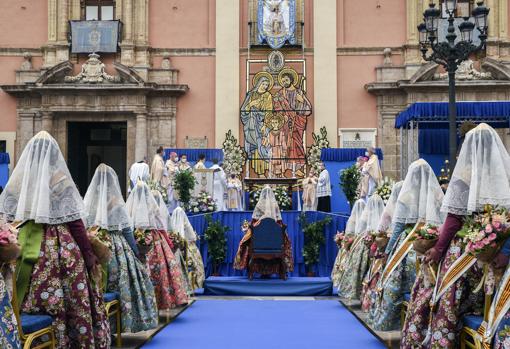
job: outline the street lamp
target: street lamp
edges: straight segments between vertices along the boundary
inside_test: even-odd
[[[424,10],[424,22],[418,26],[418,30],[421,50],[424,61],[432,61],[443,66],[448,73],[449,83],[449,156],[451,168],[454,168],[455,164],[457,151],[456,122],[457,113],[456,106],[455,81],[455,74],[460,64],[467,59],[470,55],[483,49],[485,46],[487,38],[487,17],[490,10],[484,5],[483,1],[477,2],[477,7],[471,12],[476,22],[472,23],[468,18],[464,18],[464,21],[458,25],[461,40],[456,43],[457,36],[455,33],[455,13],[457,6],[457,0],[445,0],[445,5],[449,23],[446,36],[446,41],[438,42],[438,35],[439,19],[441,15],[441,11],[435,7],[434,3],[430,4],[428,9]],[[480,34],[479,35],[480,42],[477,46],[473,44],[473,32],[475,25]],[[428,54],[430,48],[432,52]]]

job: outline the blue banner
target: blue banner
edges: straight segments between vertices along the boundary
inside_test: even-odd
[[[117,52],[121,24],[120,21],[71,21],[72,49],[72,53],[95,53],[99,52],[108,53],[113,53]]]

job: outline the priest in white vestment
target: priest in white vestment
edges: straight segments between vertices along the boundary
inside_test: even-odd
[[[368,161],[363,165],[362,170],[362,185],[361,190],[360,197],[366,200],[373,195],[375,191],[383,179],[381,170],[379,165],[379,161],[378,157],[375,152],[375,148],[371,147],[367,149]]]
[[[169,183],[168,175],[166,170],[165,163],[163,159],[163,155],[164,151],[163,147],[159,147],[153,160],[151,167],[151,180],[156,183],[160,184],[162,188],[167,188]]]
[[[211,170],[214,170],[213,183],[213,198],[216,202],[217,206],[217,211],[225,211],[225,197],[224,199],[227,183],[226,175],[223,169],[218,165],[218,160],[213,158],[213,166],[210,167]]]

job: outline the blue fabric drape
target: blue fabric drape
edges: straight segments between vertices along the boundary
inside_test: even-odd
[[[181,148],[183,149],[175,148],[168,148],[164,150],[164,159],[167,160],[171,152],[176,152],[179,156],[186,155],[188,161],[193,162],[197,161],[200,154],[204,154],[206,158],[209,162],[214,159],[218,159],[219,162],[223,161],[223,149],[193,149]]]
[[[360,156],[365,156],[366,148],[326,148],[321,151],[321,161],[340,162],[355,161]],[[376,153],[379,159],[379,160],[383,160],[383,154],[381,148],[376,148]]]
[[[247,273],[232,269],[238,247],[243,235],[241,228],[242,222],[245,220],[251,221],[252,212],[248,211],[242,211],[240,212],[217,212],[212,214],[213,220],[219,220],[221,224],[230,227],[230,231],[227,234],[227,255],[226,260],[220,268],[220,273],[224,276],[243,276]],[[320,212],[306,212],[307,220],[311,222],[323,219],[326,215],[331,217],[332,221],[325,229],[325,245],[321,248],[320,260],[315,269],[317,276],[325,277],[330,276],[332,268],[334,264],[338,249],[333,239],[337,231],[344,231],[348,215],[331,214]],[[287,224],[287,231],[291,241],[294,258],[294,271],[292,276],[306,276],[306,271],[302,251],[304,244],[304,237],[298,220],[300,212],[294,211],[284,211],[282,214],[283,223]],[[204,214],[189,217],[190,222],[200,238],[199,246],[206,268],[206,275],[209,276],[212,272],[212,266],[208,259],[207,244],[203,236],[207,225]]]
[[[0,164],[9,164],[10,162],[10,158],[9,153],[0,153]]]
[[[510,119],[510,102],[457,102],[457,117],[458,121],[471,120],[475,122],[479,122],[483,121],[490,122],[506,122],[507,126]],[[447,102],[433,102],[427,103],[423,102],[419,102],[413,104],[405,110],[397,115],[395,122],[395,128],[399,128],[407,126],[410,121],[447,121],[449,113]]]
[[[421,129],[420,127],[418,138],[419,150],[420,154],[448,154],[449,150],[449,130],[444,128],[433,128]]]

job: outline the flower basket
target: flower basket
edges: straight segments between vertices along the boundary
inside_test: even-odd
[[[423,255],[430,249],[434,247],[438,240],[437,238],[428,240],[422,239],[420,239],[413,241],[413,247],[417,254],[422,255]]]
[[[102,242],[99,238],[95,237],[91,237],[90,240],[93,251],[96,256],[101,264],[105,264],[109,262],[112,256],[111,250],[110,249],[106,243]]]
[[[378,248],[380,249],[384,249],[386,246],[389,240],[390,239],[386,236],[377,236],[375,239],[375,243]]]
[[[493,248],[489,247],[475,254],[478,261],[489,264],[492,262],[499,252],[500,248]]]
[[[6,263],[15,260],[20,256],[21,252],[21,248],[19,244],[15,243],[11,243],[7,244],[4,244],[0,245],[0,262],[2,263]]]

